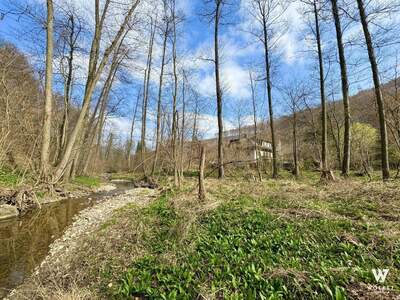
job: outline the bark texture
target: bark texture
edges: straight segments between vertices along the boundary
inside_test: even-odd
[[[316,37],[318,54],[319,72],[320,89],[321,107],[321,138],[322,138],[321,142],[322,154],[322,175],[324,178],[327,171],[328,171],[327,142],[327,113],[326,106],[325,83],[325,78],[323,57],[320,28],[319,17],[319,10],[317,6],[317,0],[314,0],[313,5],[314,14],[315,20],[315,33]]]
[[[358,8],[363,30],[369,57],[375,90],[375,95],[378,108],[379,123],[380,129],[381,158],[381,164],[383,180],[386,181],[390,178],[389,158],[388,151],[388,142],[386,122],[385,111],[385,105],[382,93],[380,80],[379,75],[379,71],[372,39],[369,29],[367,17],[363,0],[357,0]]]
[[[216,6],[214,20],[214,57],[215,71],[216,89],[217,107],[218,129],[218,178],[224,178],[223,145],[223,127],[222,104],[222,90],[220,80],[220,73],[219,50],[219,28],[221,15],[222,5],[222,0],[216,0]]]
[[[339,59],[341,74],[342,91],[344,110],[344,144],[342,166],[342,175],[347,177],[349,174],[350,166],[351,144],[351,118],[350,114],[349,93],[349,84],[347,72],[347,67],[344,49],[343,39],[341,25],[337,0],[331,0],[332,5],[332,9],[335,25],[337,40]]]
[[[52,90],[53,68],[52,66],[53,62],[53,35],[54,19],[53,0],[47,0],[47,26],[46,33],[47,37],[46,50],[46,63],[45,86],[45,101],[44,114],[43,133],[42,138],[41,161],[41,170],[43,179],[47,181],[49,176],[50,168],[49,162],[50,152],[51,131],[52,115]]]

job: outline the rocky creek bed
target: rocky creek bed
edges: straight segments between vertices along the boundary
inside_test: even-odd
[[[37,293],[41,291],[32,291],[32,287],[36,285],[36,279],[42,276],[42,273],[51,273],[51,277],[57,277],[64,276],[63,271],[70,255],[73,255],[75,247],[86,237],[90,235],[102,225],[110,219],[115,211],[131,203],[141,205],[145,205],[158,194],[156,190],[144,188],[127,189],[121,194],[105,196],[100,199],[92,206],[85,208],[73,217],[73,223],[67,227],[63,234],[50,245],[48,254],[40,264],[35,269],[32,275],[21,285],[15,289],[8,295],[6,299],[25,299],[38,297]]]

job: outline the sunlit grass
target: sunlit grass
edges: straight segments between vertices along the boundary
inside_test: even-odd
[[[77,176],[76,178],[75,176],[73,183],[87,187],[91,188],[98,187],[99,187],[101,183],[100,179],[96,177],[84,176]]]
[[[18,171],[13,171],[6,169],[2,168],[4,169],[0,169],[0,186],[7,187],[13,187],[20,183],[20,182],[22,179],[22,177]]]

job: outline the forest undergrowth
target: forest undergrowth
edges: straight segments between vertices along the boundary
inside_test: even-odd
[[[196,181],[188,179],[180,191],[167,190],[146,207],[131,204],[117,211],[111,220],[102,225],[94,235],[81,241],[77,251],[61,268],[51,282],[39,277],[43,286],[55,284],[65,290],[78,286],[88,288],[97,298],[131,299],[135,297],[150,299],[372,299],[394,299],[400,295],[400,235],[399,182],[394,181],[385,183],[354,178],[321,185],[317,176],[311,173],[302,180],[285,179],[257,181],[228,178],[221,181],[211,178],[207,180],[207,199],[201,203],[196,197]],[[385,283],[377,283],[371,269],[389,269]]]

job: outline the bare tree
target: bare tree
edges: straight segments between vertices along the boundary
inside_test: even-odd
[[[322,163],[321,178],[329,180],[334,179],[333,174],[329,169],[328,160],[328,151],[327,128],[327,114],[326,103],[325,82],[324,59],[323,55],[321,34],[320,23],[320,0],[313,0],[311,4],[312,4],[312,8],[314,17],[314,32],[316,40],[318,56],[319,79],[321,106],[321,155]]]
[[[382,175],[384,181],[387,181],[390,177],[389,157],[388,150],[388,141],[386,124],[385,109],[385,105],[381,89],[378,66],[377,62],[371,34],[370,34],[367,16],[363,0],[357,0],[358,9],[361,23],[362,25],[370,63],[375,90],[375,95],[378,108],[379,121],[380,131],[381,159]]]
[[[114,134],[111,132],[109,135],[107,145],[105,154],[105,158],[106,160],[109,159],[112,147],[113,147],[114,138]]]
[[[319,9],[317,5],[319,5],[319,0],[313,0],[313,9],[315,20],[315,31],[318,53],[319,75],[320,88],[321,106],[321,135],[322,139],[321,143],[322,153],[322,176],[325,177],[324,173],[328,170],[327,153],[327,118],[326,107],[325,84],[325,77],[323,57],[321,36],[319,16]]]
[[[183,179],[184,165],[184,157],[185,137],[185,130],[186,122],[185,124],[186,102],[186,97],[185,99],[186,94],[186,90],[187,86],[186,85],[187,79],[185,70],[182,70],[183,75],[182,73],[183,78],[182,83],[182,115],[181,128],[180,149],[180,163],[179,182],[179,186],[181,186],[181,183]]]
[[[100,108],[97,117],[94,111],[93,115],[96,117],[96,123],[90,136],[91,140],[89,142],[89,154],[86,161],[84,166],[83,173],[86,174],[88,169],[89,164],[92,159],[99,159],[101,155],[100,154],[102,142],[102,135],[107,114],[107,110],[109,99],[110,92],[115,81],[116,75],[118,69],[119,63],[115,56],[114,56],[107,76],[98,99],[99,106]],[[90,150],[94,148],[94,155],[92,155]],[[95,138],[98,138],[94,146],[93,145]]]
[[[350,114],[349,93],[349,84],[348,80],[346,59],[344,50],[343,35],[340,19],[339,13],[339,9],[337,4],[337,0],[331,0],[332,7],[332,11],[334,19],[336,32],[338,50],[341,73],[342,91],[344,110],[344,143],[342,167],[342,175],[348,177],[350,168],[351,136],[351,118]]]
[[[107,76],[97,100],[95,108],[90,117],[88,112],[87,119],[89,119],[84,121],[86,125],[82,132],[83,137],[77,145],[82,149],[77,157],[77,161],[76,165],[79,166],[78,174],[87,174],[89,164],[92,159],[93,151],[95,147],[94,144],[96,134],[102,135],[103,126],[102,122],[109,102],[109,95],[116,78],[117,72],[120,68],[124,59],[125,59],[128,51],[126,47],[123,47],[124,38],[126,37],[126,32],[121,39],[117,48],[113,52]]]
[[[74,9],[68,9],[65,13],[65,19],[61,24],[61,48],[60,50],[61,54],[60,72],[63,78],[64,86],[63,105],[64,103],[62,121],[60,128],[60,135],[58,149],[58,153],[55,157],[56,161],[59,161],[64,151],[67,142],[69,123],[69,118],[73,85],[74,59],[75,61],[76,52],[79,48],[78,44],[78,40],[82,32],[83,28],[82,20],[81,19]]]
[[[152,170],[151,175],[154,175],[156,169],[159,152],[160,145],[161,129],[161,114],[162,94],[163,88],[164,70],[166,62],[166,56],[167,44],[170,28],[170,19],[168,15],[167,8],[167,4],[166,0],[164,0],[163,3],[164,7],[164,11],[163,26],[164,26],[162,34],[163,34],[163,41],[162,52],[161,67],[159,81],[158,97],[157,104],[157,113],[156,136],[156,140],[155,151]]]
[[[214,64],[216,96],[217,104],[218,133],[218,178],[224,178],[223,140],[223,114],[222,110],[223,106],[223,95],[221,83],[220,72],[220,55],[219,42],[220,26],[222,21],[224,5],[225,7],[229,2],[226,0],[205,0],[206,4],[212,6],[211,11],[205,14],[214,24],[214,59],[212,60]]]
[[[206,197],[206,193],[204,183],[204,179],[205,161],[205,148],[202,144],[200,152],[199,175],[199,187],[198,196],[200,201],[204,201]]]
[[[396,178],[400,177],[400,92],[398,54],[396,54],[395,64],[394,68],[394,74],[393,89],[389,89],[385,96],[385,101],[387,109],[387,125],[391,133],[394,143],[395,158],[397,159],[397,171]]]
[[[215,6],[214,25],[214,56],[215,72],[216,88],[217,106],[218,128],[219,129],[218,134],[218,165],[219,163],[218,175],[219,179],[224,177],[223,156],[223,131],[222,108],[222,90],[220,80],[220,73],[219,50],[219,28],[221,17],[221,12],[224,1],[220,0],[215,0],[216,8]]]
[[[53,0],[47,0],[47,25],[46,31],[47,35],[46,56],[46,64],[45,87],[45,103],[44,114],[43,135],[42,139],[41,162],[41,170],[43,178],[47,181],[49,176],[50,168],[49,164],[50,150],[51,133],[52,119],[52,91],[53,69],[53,37],[54,15]]]
[[[329,123],[329,127],[336,151],[336,156],[338,164],[340,167],[343,165],[342,156],[341,151],[342,153],[342,134],[343,122],[339,117],[336,111],[336,104],[334,99],[333,99],[331,104],[328,103],[328,109],[327,116]]]
[[[256,88],[252,73],[253,72],[249,71],[249,75],[251,92],[252,103],[253,113],[254,138],[255,142],[254,144],[254,148],[256,155],[256,165],[259,181],[262,181],[262,176],[260,166],[260,162],[258,146],[258,140],[257,117],[256,96]]]
[[[192,168],[191,167],[192,160],[193,154],[193,149],[195,145],[198,141],[198,124],[199,104],[199,96],[196,92],[192,90],[192,94],[194,102],[194,111],[192,131],[191,141],[189,157],[188,165],[188,169]]]
[[[291,114],[292,136],[292,140],[293,168],[292,172],[297,178],[300,174],[299,159],[299,140],[298,136],[299,122],[299,112],[301,112],[304,104],[311,93],[309,87],[300,79],[295,79],[283,87],[283,92],[285,96],[285,100],[289,109]]]
[[[280,22],[280,19],[286,9],[279,0],[253,0],[253,5],[255,12],[256,10],[255,16],[261,27],[261,34],[259,37],[264,49],[264,60],[265,74],[269,116],[269,123],[271,136],[273,160],[273,171],[272,178],[278,178],[279,174],[278,165],[276,136],[274,124],[275,124],[273,106],[271,71],[271,51],[276,41],[279,37],[275,37],[273,28],[275,26]],[[275,41],[271,41],[274,37]]]
[[[178,19],[176,9],[176,5],[175,0],[171,0],[171,7],[172,29],[172,53],[173,75],[173,87],[172,96],[173,100],[172,107],[172,137],[171,141],[172,145],[173,169],[174,175],[174,184],[176,187],[179,186],[178,170],[177,153],[177,131],[178,127],[177,118],[177,108],[178,86],[177,58],[177,27]]]
[[[131,123],[130,134],[127,146],[127,154],[126,152],[128,163],[128,168],[130,171],[132,163],[131,162],[132,155],[133,139],[134,132],[137,113],[138,108],[141,95],[141,90],[139,89],[135,105],[134,106],[133,114]]]
[[[62,176],[69,162],[75,143],[81,132],[83,124],[89,109],[93,92],[102,72],[108,61],[112,53],[118,45],[118,43],[127,29],[132,16],[140,1],[138,0],[134,1],[130,5],[118,30],[114,37],[111,39],[111,43],[105,50],[100,60],[100,44],[107,12],[110,6],[111,0],[106,0],[104,4],[102,12],[100,12],[100,0],[95,0],[95,31],[92,42],[89,58],[88,74],[84,94],[82,108],[74,128],[67,143],[64,153],[54,173],[53,182],[57,182]]]
[[[155,25],[156,21],[151,17],[150,31],[150,35],[148,49],[147,65],[145,70],[144,81],[144,85],[143,89],[144,91],[143,95],[142,112],[142,118],[141,141],[141,159],[142,169],[145,176],[146,174],[146,162],[145,164],[146,156],[145,158],[146,150],[146,134],[147,114],[149,95],[149,91],[151,75],[152,65],[153,51],[155,35],[156,28]]]
[[[231,108],[233,116],[234,118],[235,116],[235,127],[237,128],[238,136],[239,139],[242,138],[242,131],[244,124],[244,117],[246,112],[245,111],[244,106],[240,103],[239,105],[237,101],[232,101],[231,104]],[[244,102],[244,99],[240,99],[239,101]]]

